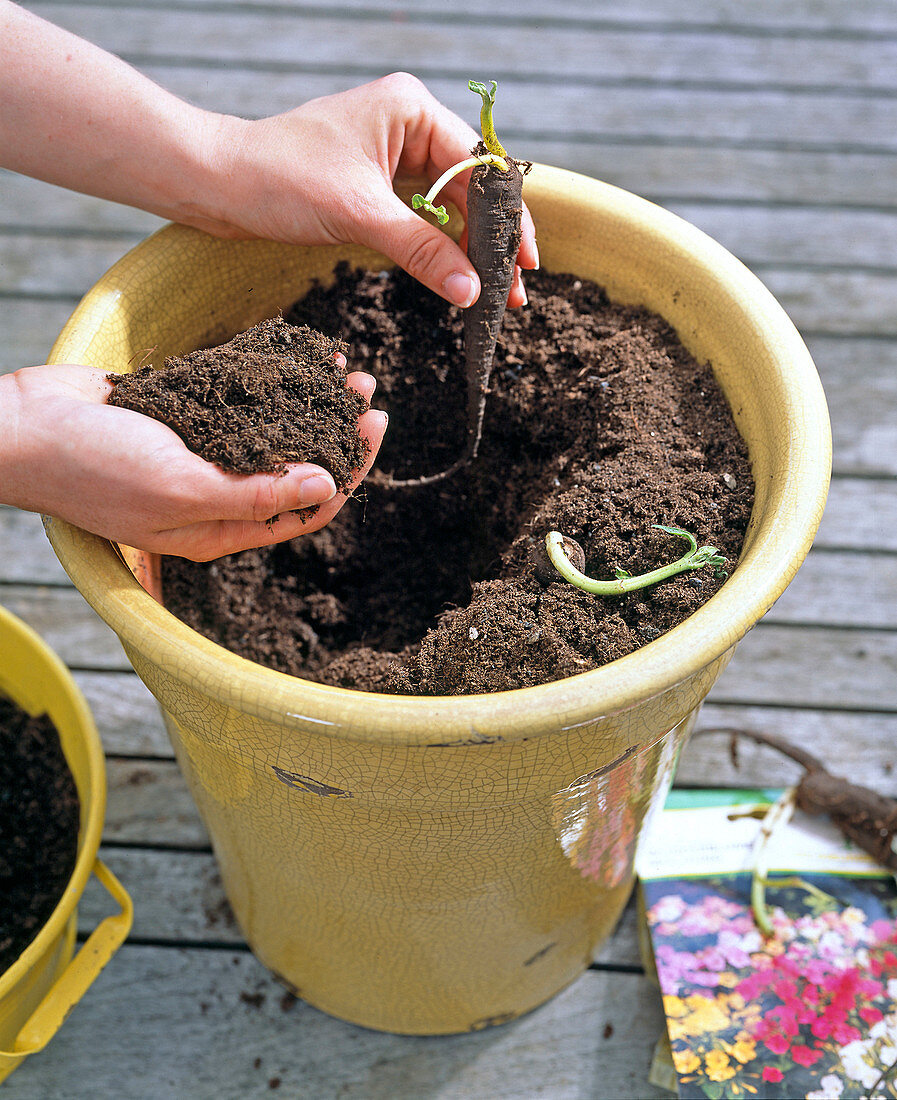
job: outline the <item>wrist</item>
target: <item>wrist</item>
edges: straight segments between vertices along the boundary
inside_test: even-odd
[[[170,215],[173,219],[221,236],[246,236],[246,215],[253,205],[252,196],[245,192],[245,173],[240,164],[241,154],[248,143],[251,123],[235,116],[203,112],[191,121],[191,129],[188,137],[190,164],[179,200],[178,210]]]
[[[232,144],[238,137],[243,121],[232,116],[220,115],[179,103],[176,116],[171,119],[167,155],[158,159],[159,174],[147,180],[145,200],[138,204],[170,220],[195,227],[217,235],[233,235],[239,231],[230,194],[233,183],[231,168]]]

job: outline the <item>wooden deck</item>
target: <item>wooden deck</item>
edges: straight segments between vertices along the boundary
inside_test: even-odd
[[[405,0],[39,0],[28,7],[120,54],[176,93],[214,109],[264,115],[400,68],[417,73],[453,108],[474,120],[467,77],[502,81],[501,133],[520,154],[603,178],[663,204],[709,232],[745,261],[777,295],[806,338],[830,398],[835,442],[835,473],[827,512],[812,555],[787,593],[743,643],[704,711],[704,724],[751,723],[785,733],[865,783],[893,793],[897,735],[897,7],[889,0],[758,0],[746,5],[724,0],[490,0]],[[393,1038],[346,1025],[284,996],[246,948],[231,921],[204,831],[178,773],[154,703],[127,664],[117,641],[72,588],[45,541],[37,516],[0,508],[0,601],[32,624],[69,663],[94,710],[107,750],[110,791],[103,857],[129,888],[137,905],[133,934],[48,1048],[17,1071],[5,1088],[10,1099],[266,1097],[604,1100],[667,1095],[647,1084],[653,1047],[663,1025],[658,996],[640,970],[632,911],[589,972],[555,1000],[522,1020],[486,1032],[445,1039]],[[40,362],[77,300],[103,270],[158,223],[154,218],[0,172],[0,371]],[[763,751],[745,746],[737,772],[720,744],[705,740],[688,749],[678,776],[680,785],[787,783],[795,771]],[[91,892],[81,908],[83,933],[104,914],[102,898]]]

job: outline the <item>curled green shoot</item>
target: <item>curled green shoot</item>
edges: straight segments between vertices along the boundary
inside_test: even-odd
[[[503,171],[508,171],[507,163],[502,156],[490,153],[479,156],[472,156],[452,166],[436,180],[429,190],[426,195],[416,194],[412,196],[411,204],[413,209],[417,210],[422,209],[436,216],[440,225],[448,223],[449,217],[444,205],[438,207],[434,205],[435,198],[451,179],[462,172],[478,165],[493,165]]]
[[[675,562],[637,576],[632,576],[619,569],[614,580],[600,580],[588,577],[573,565],[564,549],[564,535],[554,530],[546,535],[545,543],[548,557],[562,578],[582,590],[598,596],[618,596],[656,584],[684,572],[702,569],[706,566],[720,567],[726,559],[712,546],[698,547],[696,539],[688,532],[680,528],[661,525],[652,525],[655,529],[683,538],[689,543],[689,551]]]
[[[491,81],[491,90],[483,83],[471,80],[468,83],[468,89],[480,95],[482,99],[482,105],[480,115],[481,130],[483,141],[489,151],[500,157],[507,157],[506,151],[499,141],[495,131],[493,119],[493,110],[497,85],[495,81]]]

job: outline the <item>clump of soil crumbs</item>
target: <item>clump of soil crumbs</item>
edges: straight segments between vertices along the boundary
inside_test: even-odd
[[[329,470],[339,490],[345,490],[366,457],[370,446],[357,430],[358,417],[369,407],[362,396],[346,387],[346,371],[333,360],[336,353],[346,353],[347,345],[304,326],[296,327],[279,317],[267,320],[219,347],[168,358],[161,370],[145,367],[130,374],[109,376],[114,388],[108,402],[158,419],[176,432],[190,449],[226,470],[238,473],[282,472],[288,463],[313,462]]]
[[[32,717],[10,700],[0,697],[0,974],[7,970],[28,946],[52,914],[71,877],[76,863],[79,828],[79,802],[75,785],[61,747],[57,731],[48,716]]]
[[[716,592],[725,579],[706,569],[621,598],[594,598],[559,579],[545,584],[534,571],[533,550],[553,527],[582,543],[588,573],[611,578],[618,567],[637,574],[681,556],[685,543],[651,528],[653,523],[681,527],[727,556],[726,573],[737,561],[752,506],[753,486],[745,447],[709,366],[695,361],[663,319],[643,309],[613,304],[599,286],[569,275],[541,272],[527,274],[529,306],[507,313],[496,353],[480,454],[472,465],[437,485],[402,491],[368,480],[365,501],[350,501],[324,530],[286,543],[201,564],[168,558],[162,565],[166,605],[201,633],[264,666],[329,684],[379,692],[430,695],[474,694],[540,684],[596,668],[645,644],[685,619]],[[369,273],[340,268],[334,286],[314,288],[287,316],[294,323],[337,334],[351,345],[351,366],[378,378],[378,404],[390,413],[390,429],[378,460],[381,470],[400,479],[444,470],[463,450],[466,425],[461,314],[400,271]]]

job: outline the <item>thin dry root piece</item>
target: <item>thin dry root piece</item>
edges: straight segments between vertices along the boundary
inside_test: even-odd
[[[795,801],[798,808],[811,815],[827,814],[842,834],[888,869],[897,871],[897,800],[883,796],[877,792],[829,772],[818,758],[783,738],[755,730],[725,727],[701,729],[694,735],[725,734],[733,738],[744,737],[777,750],[805,768],[805,773],[795,788]]]

